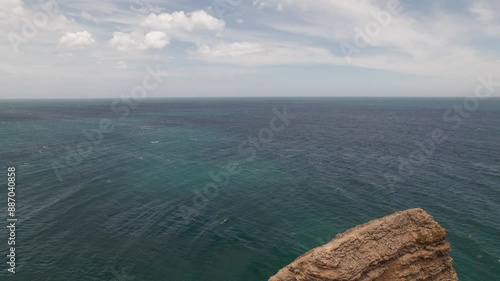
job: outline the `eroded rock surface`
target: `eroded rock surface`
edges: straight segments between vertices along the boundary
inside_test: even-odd
[[[331,242],[311,250],[298,258],[269,279],[269,281],[317,281],[378,280],[382,281],[417,280],[449,281],[458,279],[452,264],[452,259],[449,255],[450,245],[446,240],[447,231],[443,228],[427,213],[421,209],[411,209],[393,214],[355,227],[335,237]]]

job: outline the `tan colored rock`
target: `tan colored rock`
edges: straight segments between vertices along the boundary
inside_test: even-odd
[[[447,281],[458,280],[456,273],[452,265],[452,259],[449,255],[450,245],[446,240],[447,231],[443,228],[427,213],[421,209],[412,209],[392,214],[355,227],[335,237],[331,242],[311,250],[298,258],[269,279],[269,281],[327,281],[374,280],[381,281],[418,280]]]

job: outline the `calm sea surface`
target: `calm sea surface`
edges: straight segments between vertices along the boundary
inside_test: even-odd
[[[463,99],[319,98],[269,99],[182,99],[148,100],[135,105],[116,104],[111,108],[112,100],[32,101],[0,101],[0,141],[1,177],[4,188],[0,195],[6,203],[7,166],[16,166],[17,235],[16,240],[16,276],[7,273],[7,228],[0,226],[2,262],[0,280],[75,281],[99,280],[236,281],[263,281],[306,251],[329,241],[333,236],[354,226],[399,210],[422,206],[449,232],[455,267],[461,280],[500,281],[500,99],[481,100],[477,107],[453,112],[453,106],[463,104]]]

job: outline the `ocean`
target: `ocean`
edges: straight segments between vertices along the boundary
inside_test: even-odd
[[[448,239],[452,246],[451,255],[460,280],[500,281],[500,98],[476,101],[454,98],[202,98],[196,99],[150,99],[135,103],[107,100],[12,100],[0,102],[0,157],[4,189],[0,194],[7,221],[7,168],[16,168],[16,277],[7,272],[8,228],[0,227],[0,253],[4,256],[0,280],[75,281],[91,280],[244,281],[264,281],[306,251],[330,241],[335,235],[359,224],[405,209],[422,207],[449,231]]]

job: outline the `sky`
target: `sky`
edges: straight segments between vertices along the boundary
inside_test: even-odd
[[[500,21],[495,11],[500,11],[500,0],[218,0],[197,1],[187,0],[141,1],[1,0],[0,5],[0,99],[32,98],[114,98],[141,92],[143,97],[342,96],[466,96],[473,94],[480,76],[500,81]]]

